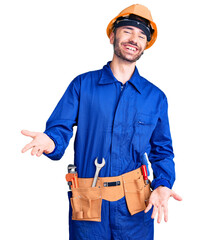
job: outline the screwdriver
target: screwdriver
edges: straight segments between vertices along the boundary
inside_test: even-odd
[[[142,165],[141,167],[144,179],[146,185],[150,183],[149,182],[148,178],[146,165]]]

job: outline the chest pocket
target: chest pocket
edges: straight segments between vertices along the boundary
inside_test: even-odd
[[[138,143],[139,141],[138,147],[139,145],[139,152],[141,152],[146,151],[147,145],[148,145],[153,132],[156,126],[158,117],[155,115],[150,115],[142,113],[137,113],[135,120],[135,133]]]

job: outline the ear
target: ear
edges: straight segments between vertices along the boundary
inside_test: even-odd
[[[112,31],[109,38],[110,39],[110,43],[113,44],[114,42],[114,37],[115,35],[113,31]]]

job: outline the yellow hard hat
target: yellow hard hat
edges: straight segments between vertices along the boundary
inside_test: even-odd
[[[153,30],[150,41],[147,42],[147,45],[145,49],[147,49],[151,47],[154,43],[156,41],[157,35],[157,27],[152,18],[151,13],[148,8],[142,5],[138,4],[134,4],[130,6],[121,11],[116,17],[112,19],[108,25],[106,30],[107,34],[108,38],[113,30],[114,26],[114,24],[119,17],[127,17],[127,16],[132,14],[140,17],[145,19],[149,21],[150,25]]]

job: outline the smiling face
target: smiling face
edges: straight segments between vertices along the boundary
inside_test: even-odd
[[[143,53],[147,43],[147,38],[143,31],[141,29],[131,26],[124,26],[116,29],[116,31],[111,33],[110,39],[110,43],[114,45],[114,55],[119,58],[123,60],[131,63],[135,62],[140,58]]]

